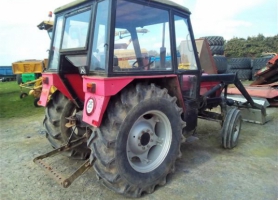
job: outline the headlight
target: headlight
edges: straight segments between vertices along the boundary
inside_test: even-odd
[[[94,99],[90,98],[89,98],[86,104],[86,112],[89,116],[90,115],[93,113],[95,107],[95,103]]]

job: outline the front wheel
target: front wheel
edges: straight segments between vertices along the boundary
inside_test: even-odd
[[[91,148],[93,156],[97,158],[94,164],[94,168],[98,177],[103,180],[103,184],[114,191],[129,197],[140,197],[143,192],[152,193],[157,185],[164,185],[166,182],[166,177],[169,173],[174,172],[175,162],[177,158],[181,156],[180,145],[184,138],[182,135],[182,129],[186,123],[181,120],[182,109],[176,105],[176,98],[169,95],[166,89],[161,89],[153,85],[145,85],[137,84],[135,88],[131,86],[123,90],[122,93],[111,100],[103,119],[103,122],[99,129],[96,129],[97,137],[88,141],[88,146]]]
[[[21,93],[20,96],[21,99],[27,97],[29,95],[26,93]]]
[[[227,149],[231,149],[235,147],[237,145],[241,128],[242,117],[240,112],[241,111],[236,108],[233,108],[228,111],[221,131],[222,140],[222,144],[223,148]]]

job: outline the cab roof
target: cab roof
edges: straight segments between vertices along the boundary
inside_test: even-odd
[[[190,13],[189,9],[183,6],[172,1],[166,0],[144,0],[147,2],[151,1],[155,2],[171,7],[177,8],[182,11],[190,14]],[[68,9],[79,5],[86,2],[91,1],[89,0],[76,0],[72,2],[63,6],[56,8],[54,12],[55,14],[63,11]]]

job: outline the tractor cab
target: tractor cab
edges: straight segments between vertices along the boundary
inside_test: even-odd
[[[198,93],[197,84],[200,77],[200,67],[199,62],[189,17],[190,13],[188,9],[170,1],[136,1],[123,0],[85,1],[81,0],[61,7],[55,10],[56,17],[55,21],[53,37],[50,50],[48,73],[56,73],[65,85],[65,90],[69,91],[74,99],[78,98],[79,102],[84,100],[82,92],[78,92],[75,90],[82,90],[82,81],[81,76],[108,77],[126,77],[168,75],[179,74],[180,81],[185,80],[186,82],[182,88],[187,91],[187,95],[191,98],[195,98]],[[47,102],[42,102],[43,106]],[[188,88],[189,84],[193,87]]]

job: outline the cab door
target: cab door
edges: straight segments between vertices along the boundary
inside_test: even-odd
[[[182,94],[185,106],[184,119],[187,123],[185,130],[189,132],[195,129],[197,125],[198,109],[198,101],[200,89],[201,67],[198,59],[198,55],[194,38],[190,22],[189,16],[184,16],[176,14],[173,18],[174,20],[174,39],[175,53],[176,57],[175,60],[176,62],[175,71],[179,78],[181,89]]]

